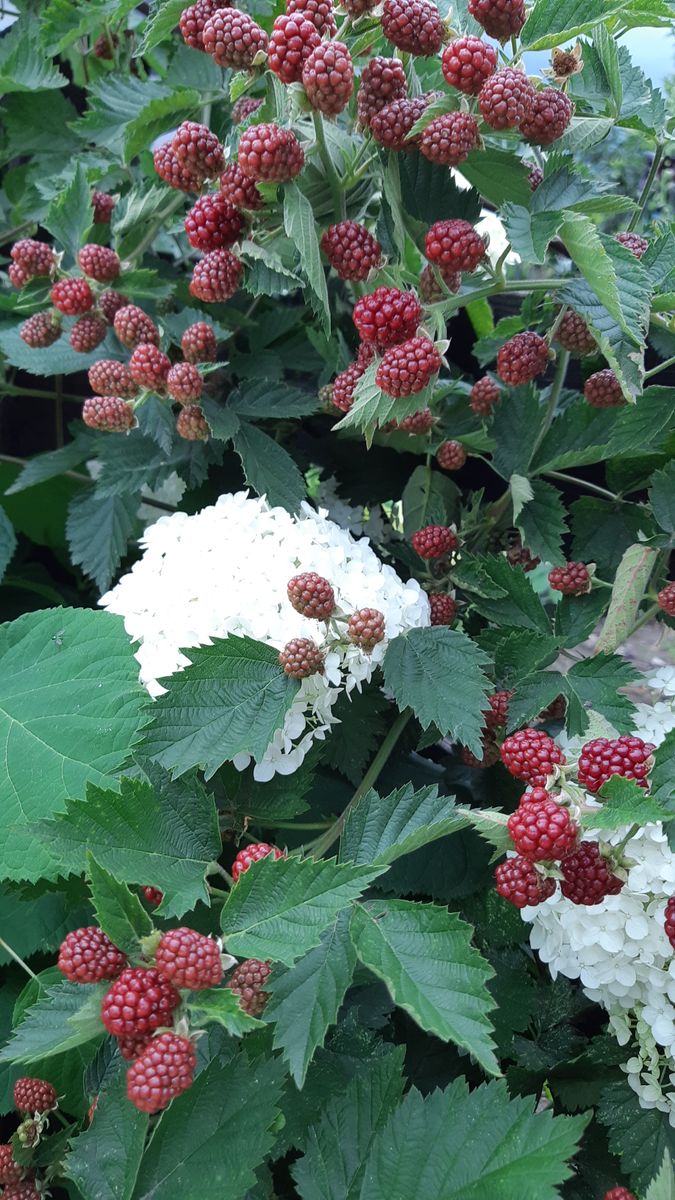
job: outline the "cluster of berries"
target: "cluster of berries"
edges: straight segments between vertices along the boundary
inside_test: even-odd
[[[29,317],[20,327],[20,335],[29,347],[36,349],[51,346],[61,336],[63,316],[76,318],[69,335],[70,346],[79,353],[90,353],[104,340],[118,308],[127,303],[126,297],[109,288],[109,284],[116,281],[123,267],[115,250],[92,243],[83,246],[78,253],[78,263],[83,276],[72,276],[60,273],[60,257],[51,245],[32,239],[22,239],[13,245],[10,254],[12,261],[8,273],[10,281],[18,288],[22,288],[33,279],[46,277],[53,281],[50,292],[52,307]]]
[[[135,410],[150,392],[180,405],[176,421],[177,434],[186,440],[207,440],[209,429],[200,404],[203,387],[203,379],[198,364],[214,363],[217,353],[217,343],[214,331],[206,322],[197,322],[187,328],[181,339],[182,358],[175,362],[159,347],[160,331],[149,316],[136,306],[126,304],[116,312],[113,321],[114,332],[123,346],[132,351],[128,364],[117,360],[107,359],[96,361],[88,371],[89,383],[94,395],[84,401],[82,418],[89,427],[110,432],[126,432],[135,425]]]
[[[17,1140],[22,1148],[32,1150],[38,1146],[48,1121],[49,1115],[58,1105],[56,1090],[50,1082],[36,1077],[22,1077],[16,1081],[13,1091],[14,1106],[22,1119],[16,1131]],[[41,1200],[42,1193],[37,1184],[35,1169],[16,1161],[11,1143],[0,1144],[0,1183],[3,1187],[2,1196],[8,1200]]]
[[[528,727],[511,735],[501,744],[500,757],[510,773],[528,785],[516,811],[508,819],[508,829],[517,854],[497,866],[495,874],[498,893],[519,908],[540,904],[554,894],[558,878],[563,896],[578,905],[600,904],[606,896],[618,894],[624,884],[626,876],[619,873],[623,865],[620,856],[598,842],[580,840],[580,833],[561,792],[552,790],[552,779],[565,762],[564,756],[552,738],[543,731]],[[654,746],[638,737],[624,735],[616,739],[597,738],[585,744],[580,752],[576,772],[579,785],[593,795],[614,775],[633,780],[642,788],[647,788]],[[666,911],[666,932],[669,917]]]
[[[288,600],[296,612],[309,619],[325,622],[335,621],[334,636],[341,642],[344,636],[339,627],[346,620],[346,640],[368,655],[385,638],[385,618],[381,611],[371,608],[362,608],[355,611],[346,619],[336,613],[336,602],[334,590],[328,581],[314,572],[306,572],[293,577],[287,584]],[[288,676],[300,680],[324,672],[324,653],[312,638],[294,638],[285,645],[279,655],[279,663]]]

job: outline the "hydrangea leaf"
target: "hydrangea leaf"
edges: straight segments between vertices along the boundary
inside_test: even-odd
[[[131,1200],[142,1157],[148,1127],[149,1117],[134,1107],[127,1098],[125,1073],[119,1073],[99,1095],[91,1125],[72,1140],[63,1168],[64,1174],[75,1183],[83,1200]]]

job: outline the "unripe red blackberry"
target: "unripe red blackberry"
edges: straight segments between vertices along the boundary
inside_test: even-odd
[[[484,770],[494,766],[500,761],[499,748],[492,735],[483,735],[481,742],[482,755],[479,759],[465,745],[461,750],[461,755],[462,761],[465,765],[474,769],[479,769]]]
[[[542,722],[551,721],[561,721],[565,716],[567,705],[567,700],[563,695],[559,695],[544,709],[539,713],[537,719]]]
[[[168,374],[171,367],[170,359],[153,343],[139,345],[134,351],[129,362],[130,372],[134,381],[138,386],[161,394],[165,393]]]
[[[589,741],[582,747],[578,762],[578,779],[581,786],[595,794],[614,774],[632,780],[645,791],[649,788],[648,775],[653,764],[652,753],[655,747],[636,736],[623,735],[615,739],[599,738]]]
[[[314,572],[306,572],[293,577],[288,583],[287,588],[288,599],[295,611],[308,618],[319,620],[328,620],[335,608],[335,595],[333,589],[328,581]]]
[[[365,372],[366,367],[353,362],[333,380],[331,398],[332,404],[344,413],[349,412],[353,404],[355,388]]]
[[[242,219],[235,206],[220,192],[203,195],[189,211],[184,220],[184,226],[191,246],[204,252],[229,248],[239,239],[242,229]]]
[[[196,1063],[195,1049],[191,1040],[172,1032],[165,1032],[152,1039],[127,1072],[127,1096],[134,1106],[142,1112],[155,1113],[164,1109],[169,1103],[192,1085]]]
[[[94,305],[94,295],[86,280],[79,278],[66,278],[55,283],[51,289],[50,296],[52,302],[58,310],[66,315],[77,316],[88,312]]]
[[[219,8],[229,7],[229,0],[196,0],[196,2],[185,9],[180,15],[179,26],[181,34],[187,45],[204,53],[203,32],[204,26]]]
[[[505,343],[499,350],[497,360],[497,373],[502,380],[511,387],[529,382],[546,371],[549,361],[549,348],[544,338],[531,330],[516,335]]]
[[[290,16],[286,14],[276,17],[269,40],[268,66],[286,85],[300,80],[304,63],[311,51],[320,44],[322,38],[311,20],[304,19],[302,15]]]
[[[425,255],[430,262],[448,271],[473,272],[485,257],[486,248],[483,239],[470,223],[462,219],[440,220],[431,226],[425,237]]]
[[[523,545],[519,537],[509,545],[506,555],[507,561],[511,567],[519,567],[526,573],[535,569],[540,562],[540,558],[532,554],[529,548]]]
[[[244,121],[261,107],[264,101],[261,98],[243,95],[235,103],[232,108],[231,116],[232,124],[237,125]]]
[[[591,406],[597,408],[609,408],[623,406],[626,402],[620,383],[613,371],[609,369],[604,369],[593,374],[586,380],[583,391],[586,402]]]
[[[173,400],[183,404],[191,404],[197,402],[201,397],[203,386],[203,379],[195,366],[187,362],[179,362],[171,367],[166,378],[166,389]]]
[[[363,225],[351,220],[345,220],[329,227],[321,238],[321,248],[328,258],[331,265],[342,279],[362,281],[367,278],[368,274],[380,264],[382,249],[380,243]]]
[[[627,231],[617,234],[615,240],[628,249],[636,258],[641,259],[643,255],[648,248],[649,242],[638,234],[634,232]]]
[[[125,1061],[132,1062],[141,1054],[148,1044],[152,1035],[146,1034],[139,1037],[129,1036],[120,1036],[116,1038],[117,1046],[122,1057]]]
[[[80,353],[89,353],[99,345],[105,339],[108,327],[106,322],[102,317],[92,314],[87,314],[78,319],[70,332],[69,341],[73,349]]]
[[[11,284],[17,289],[21,289],[29,283],[32,277],[19,263],[10,263],[8,270],[8,278]]]
[[[412,547],[419,556],[426,560],[442,558],[458,547],[458,537],[452,528],[438,525],[430,525],[421,529],[412,535],[411,541]]]
[[[675,618],[675,582],[671,582],[662,588],[659,592],[657,596],[658,605],[665,614],[671,617]]]
[[[675,896],[668,899],[665,907],[664,918],[664,931],[672,948],[675,949]]]
[[[429,432],[434,424],[434,416],[430,409],[423,409],[395,423],[395,428],[400,432],[418,435],[423,435]]]
[[[5,1185],[19,1182],[22,1178],[26,1169],[16,1162],[13,1155],[13,1150],[11,1144],[0,1144],[0,1184]]]
[[[179,161],[193,172],[206,178],[213,178],[223,170],[223,149],[217,137],[204,124],[185,120],[179,127],[171,142],[171,146]],[[226,13],[231,13],[236,10],[220,10],[215,19]]]
[[[253,211],[263,208],[264,202],[255,182],[244,175],[237,161],[229,165],[221,177],[220,182],[221,191],[225,198],[238,208]]]
[[[363,608],[355,612],[350,616],[347,627],[347,637],[351,643],[367,653],[371,653],[375,646],[385,638],[385,617],[379,610],[372,608]]]
[[[197,404],[183,406],[176,417],[176,430],[179,436],[185,440],[194,441],[207,441],[210,435],[209,427],[202,410]]]
[[[428,596],[430,611],[431,625],[452,625],[457,615],[457,606],[453,597],[444,593],[429,593]]]
[[[346,45],[339,41],[322,42],[309,54],[302,68],[302,81],[308,100],[314,109],[328,116],[339,114],[346,106],[352,94],[354,85],[354,70],[351,55]]]
[[[334,37],[337,31],[337,26],[334,15],[332,0],[287,0],[286,11],[288,15],[301,14],[306,19],[311,21],[320,34],[325,34],[330,38]]]
[[[580,562],[569,562],[562,566],[555,567],[549,572],[548,581],[551,588],[569,596],[576,596],[584,594],[591,590],[591,578],[585,564]]]
[[[151,318],[135,305],[127,305],[116,312],[113,322],[114,331],[121,344],[132,350],[142,344],[148,344],[159,345],[159,332]]]
[[[196,322],[187,328],[181,337],[181,348],[185,361],[193,364],[216,361],[217,355],[217,340],[213,329],[206,322]]]
[[[379,287],[373,292],[361,298],[356,304],[352,314],[354,323],[363,342],[370,343],[381,348],[385,348],[402,342],[414,336],[422,315],[422,309],[414,292],[401,290],[391,287]]]
[[[428,304],[441,302],[447,297],[438,281],[433,264],[427,264],[423,269],[420,275],[419,292],[423,301]],[[457,293],[461,286],[461,272],[452,270],[436,265],[436,269],[440,274],[446,288],[453,293]]]
[[[304,166],[304,152],[294,133],[273,123],[268,123],[250,127],[243,132],[239,142],[238,153],[238,163],[244,175],[255,181],[285,183],[296,177]]]
[[[500,130],[518,127],[532,110],[537,95],[524,72],[510,68],[503,68],[490,77],[482,87],[479,96],[479,108],[484,119],[493,129]]]
[[[202,990],[218,986],[222,978],[223,971],[220,947],[216,941],[188,927],[180,927],[165,932],[161,938],[155,954],[156,968],[163,977],[179,989]]]
[[[500,400],[501,394],[499,387],[489,376],[484,376],[473,385],[470,394],[470,407],[478,415],[489,415],[495,403]]]
[[[557,802],[556,798],[542,787],[522,796],[519,807],[509,818],[507,824],[508,830],[518,854],[533,862],[544,861],[558,861],[573,850],[577,843],[578,828],[571,818],[568,810]]]
[[[514,692],[510,690],[500,690],[488,696],[488,709],[484,710],[485,722],[487,730],[492,730],[505,726],[507,722],[510,701],[513,698]]]
[[[60,337],[62,328],[59,318],[51,310],[34,314],[22,323],[19,332],[21,337],[30,348],[45,348],[51,345]]]
[[[459,111],[440,115],[432,120],[423,132],[420,143],[420,151],[431,161],[442,165],[453,166],[463,162],[479,143],[478,123],[471,114]]]
[[[622,1186],[618,1186],[611,1189],[605,1193],[604,1200],[637,1200],[633,1192]]]
[[[501,758],[510,774],[533,786],[545,786],[548,776],[552,774],[555,766],[564,764],[565,758],[562,752],[550,736],[543,731],[531,728],[527,728],[518,731],[506,738],[501,747]]]
[[[535,165],[530,170],[528,174],[528,181],[530,188],[534,193],[537,189],[543,181],[544,177],[544,173],[541,168]]]
[[[157,907],[161,904],[164,897],[164,893],[161,890],[149,885],[145,885],[142,889],[144,898],[148,904],[153,907]]]
[[[450,440],[442,443],[438,451],[436,456],[438,464],[442,469],[449,471],[455,471],[460,469],[464,466],[467,456],[463,444],[457,441]]]
[[[14,244],[10,251],[10,258],[30,276],[48,276],[56,265],[57,257],[53,248],[46,243],[33,239],[22,239]]]
[[[548,145],[562,137],[572,118],[573,106],[566,93],[552,86],[535,93],[534,101],[524,119],[520,121],[519,128],[522,135],[529,143],[541,146]]]
[[[37,1189],[34,1179],[32,1175],[27,1178],[20,1181],[7,1185],[3,1192],[3,1200],[43,1200],[43,1193]]]
[[[555,888],[555,879],[545,877],[539,873],[533,863],[521,856],[517,856],[507,859],[495,868],[496,889],[499,895],[519,909],[540,904],[553,895]]]
[[[378,0],[341,0],[341,6],[350,17],[357,18],[372,10],[377,7]]]
[[[252,1017],[258,1017],[263,1011],[269,997],[263,989],[272,969],[268,962],[252,959],[248,959],[238,965],[232,973],[226,985],[231,991],[239,997],[240,1007]]]
[[[526,17],[524,0],[469,0],[468,11],[472,15],[491,37],[503,42],[513,35],[517,35],[524,25]]]
[[[288,642],[279,654],[278,659],[281,666],[286,674],[293,678],[303,679],[315,674],[324,674],[324,660],[322,652],[311,639],[297,638]]]
[[[268,46],[268,35],[249,15],[234,8],[220,9],[205,23],[202,34],[204,49],[220,67],[236,70],[250,69],[259,55],[264,55]]]
[[[571,310],[564,313],[555,334],[555,340],[571,353],[583,356],[594,354],[598,349],[597,343],[590,331],[583,317]]]
[[[388,103],[373,115],[370,121],[370,128],[375,140],[386,148],[395,151],[404,151],[412,149],[420,143],[421,135],[411,136],[411,130],[427,109],[427,101],[422,95],[413,99],[398,99]]]
[[[18,1112],[33,1115],[50,1111],[57,1107],[57,1092],[52,1084],[40,1078],[30,1077],[21,1077],[14,1083],[13,1096],[14,1105]]]
[[[125,969],[111,985],[103,998],[101,1006],[101,1019],[107,1031],[114,1036],[138,1038],[152,1034],[157,1028],[171,1024],[174,1010],[180,1002],[180,994],[155,968],[129,968]]]
[[[251,844],[239,851],[235,858],[231,868],[232,879],[235,884],[242,874],[255,862],[272,855],[274,859],[278,860],[285,857],[283,851],[267,843],[262,842]]]
[[[60,971],[73,983],[90,984],[115,979],[127,965],[127,958],[98,926],[75,929],[69,933],[61,944],[57,964]]]
[[[243,263],[229,251],[223,249],[211,251],[195,265],[189,287],[190,293],[200,300],[206,303],[224,302],[231,298],[239,288],[243,267]]]
[[[436,54],[445,40],[446,30],[436,5],[429,0],[385,0],[381,20],[383,33],[398,49],[419,56],[430,56]]]
[[[82,420],[89,427],[97,430],[109,432],[127,432],[135,425],[135,416],[132,408],[123,398],[111,396],[95,396],[85,400],[82,409]]]
[[[119,257],[115,251],[109,248],[95,244],[87,244],[81,248],[78,254],[78,262],[84,274],[98,282],[104,283],[111,282],[117,278],[121,269],[121,263]]]
[[[133,399],[138,391],[138,387],[132,377],[128,366],[124,363],[113,360],[99,360],[90,367],[88,373],[89,383],[93,392],[101,396],[116,396],[125,399]]]
[[[567,855],[561,862],[562,875],[561,893],[574,904],[590,906],[601,903],[608,895],[617,895],[625,883],[614,874],[608,861],[601,853],[598,842],[581,842],[575,851]]]
[[[116,313],[122,308],[128,306],[129,302],[128,297],[114,290],[106,290],[98,296],[97,307],[108,324],[112,326]]]
[[[415,394],[423,390],[438,372],[441,366],[441,357],[434,345],[427,336],[411,338],[400,344],[390,347],[385,353],[379,365],[375,379],[376,384],[388,395],[398,398]]]
[[[389,59],[378,55],[364,67],[361,75],[357,98],[358,119],[361,126],[368,126],[375,114],[393,101],[404,99],[407,94],[407,85],[405,73],[401,61],[395,58]]]
[[[158,176],[172,188],[188,193],[199,192],[203,182],[203,176],[181,161],[175,153],[170,143],[164,143],[153,152],[153,161],[154,169]]]
[[[495,72],[497,61],[497,53],[494,47],[474,35],[468,35],[455,39],[447,45],[443,52],[441,65],[444,78],[448,85],[468,95],[478,95],[485,81]]]

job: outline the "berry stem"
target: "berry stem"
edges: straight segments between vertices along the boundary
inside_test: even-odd
[[[451,307],[449,311],[453,312],[458,308],[463,307],[483,298],[489,298],[497,293],[512,294],[525,293],[541,291],[551,291],[564,286],[566,280],[553,278],[554,279],[521,280],[492,282],[482,287],[471,290],[462,295],[452,297]]]
[[[612,501],[616,503],[628,503],[622,497],[601,486],[594,483],[560,471],[551,470],[542,472],[544,476],[557,479],[565,483],[576,485]]]
[[[645,381],[651,378],[666,369],[675,364],[675,356],[667,359],[645,373],[644,378]]]
[[[316,139],[316,143],[331,193],[333,204],[335,221],[338,222],[346,218],[345,198],[326,142],[322,114],[315,110],[312,115]]]
[[[562,305],[553,323],[546,336],[546,339],[549,345],[551,344],[559,327],[563,320],[568,310],[568,305]]]
[[[638,206],[631,218],[627,227],[628,232],[633,231],[639,223],[643,215],[647,200],[660,165],[664,148],[661,142],[656,144],[651,166],[640,195],[638,202]]]
[[[135,249],[132,255],[129,256],[129,261],[139,261],[145,252],[151,245],[165,220],[175,212],[184,202],[185,196],[180,192],[177,196],[173,197],[170,202],[155,219],[150,225],[146,233]]]
[[[36,975],[28,965],[13,949],[1,936],[0,938],[0,946],[32,979],[37,979]]]
[[[343,812],[325,833],[304,849],[311,852],[315,858],[321,857],[341,835],[349,813],[375,783],[412,715],[411,709],[406,709],[397,716],[357,789]]]
[[[657,616],[660,610],[660,606],[657,603],[652,605],[646,610],[641,615],[632,626],[629,632],[624,640],[626,640],[634,634],[639,629],[646,624],[656,616]]]
[[[535,457],[537,452],[554,419],[560,394],[563,386],[570,358],[570,351],[564,350],[559,355],[554,378],[552,383],[544,421],[532,448],[531,462]]]
[[[216,861],[212,861],[207,868],[207,875],[219,874],[227,882],[230,887],[233,885],[233,881],[232,876]]]
[[[633,823],[628,832],[622,841],[615,846],[611,847],[612,855],[618,858],[622,856],[625,849],[629,841],[639,832],[641,827],[639,823]]]

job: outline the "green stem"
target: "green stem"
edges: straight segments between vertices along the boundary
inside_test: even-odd
[[[546,336],[549,346],[554,339],[559,327],[563,320],[568,310],[568,305],[562,305],[553,323]]]
[[[47,399],[54,401],[56,392],[22,387],[11,384],[0,383],[0,393],[7,395],[24,395],[41,399]],[[62,392],[59,397],[64,401],[83,403],[84,397]]]
[[[151,224],[147,232],[130,257],[130,261],[139,261],[145,252],[152,243],[165,220],[175,212],[185,200],[184,194],[182,193],[172,199],[165,209],[159,214]]]
[[[218,874],[227,882],[230,887],[233,885],[233,881],[232,877],[217,861],[213,861],[209,865],[207,872],[208,875]]]
[[[448,305],[449,312],[472,303],[477,300],[490,297],[496,294],[513,294],[555,290],[565,285],[565,279],[547,279],[508,281],[506,283],[502,280],[488,284],[484,287],[475,289],[463,295],[453,297],[452,306]]]
[[[564,350],[559,355],[554,378],[551,388],[544,421],[534,444],[531,457],[533,459],[553,421],[569,363],[570,355],[569,351]]]
[[[648,608],[638,619],[632,626],[629,632],[623,640],[626,641],[638,630],[654,618],[661,610],[657,602]]]
[[[37,979],[37,976],[28,965],[12,948],[4,939],[0,937],[0,945],[13,960],[33,979]]]
[[[576,485],[612,501],[620,503],[627,503],[620,496],[592,482],[559,471],[551,470],[542,472],[546,477],[554,478],[562,482]]]
[[[644,376],[645,381],[653,377],[671,366],[675,364],[675,355],[646,372]]]
[[[349,813],[360,801],[376,781],[389,758],[396,744],[412,715],[411,710],[406,709],[397,716],[357,789],[342,814],[325,833],[308,847],[315,858],[321,857],[334,843],[340,837]]]
[[[306,822],[284,821],[275,820],[267,822],[261,822],[275,829],[286,829],[312,831],[323,830],[327,829],[333,822],[328,821]]]
[[[611,852],[613,856],[621,857],[628,843],[639,831],[641,827],[639,823],[634,823],[630,828],[624,839],[619,844],[611,846]]]
[[[326,142],[322,114],[317,111],[313,111],[313,121],[317,146],[331,194],[335,219],[336,223],[344,219],[346,215],[345,198]]]
[[[633,231],[639,223],[643,215],[647,200],[660,165],[663,154],[664,148],[662,143],[657,143],[649,172],[638,201],[638,207],[633,214],[627,227],[627,231]]]

